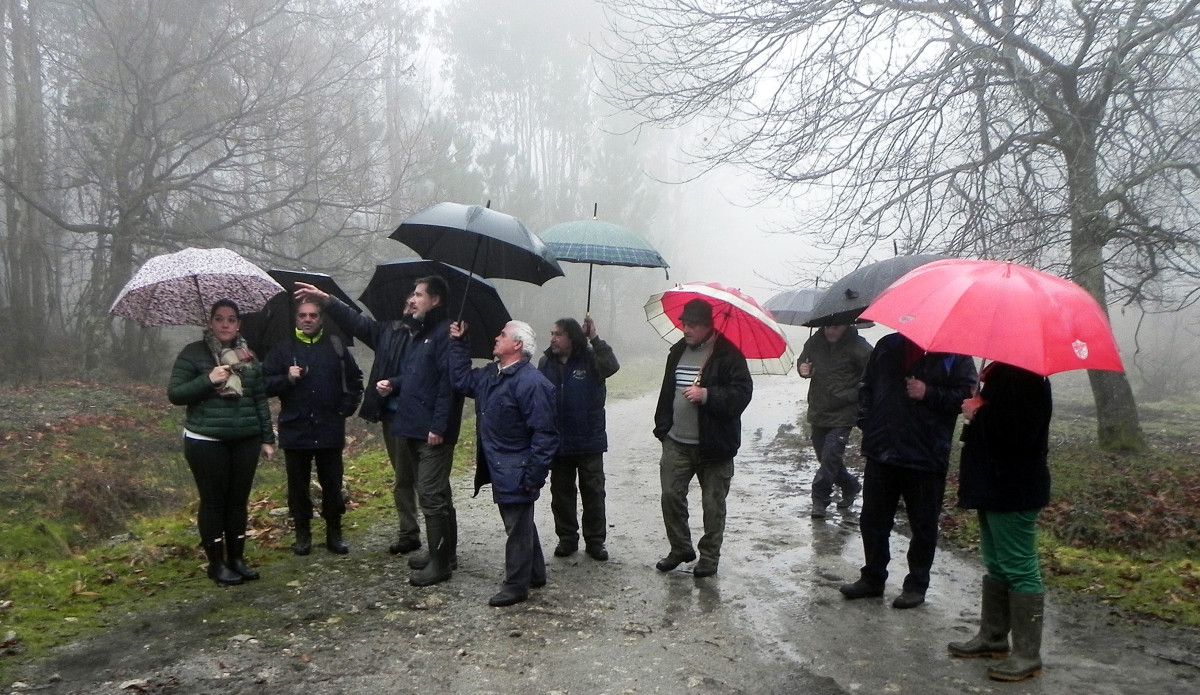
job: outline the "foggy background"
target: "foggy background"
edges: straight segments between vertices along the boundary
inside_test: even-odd
[[[645,322],[642,306],[648,296],[680,282],[714,281],[740,288],[763,303],[782,288],[828,284],[850,269],[894,254],[891,241],[837,244],[812,223],[821,193],[766,185],[754,167],[702,160],[721,121],[703,117],[669,126],[623,109],[612,94],[625,78],[613,63],[637,36],[612,31],[624,21],[601,3],[584,0],[305,1],[255,0],[223,3],[165,0],[2,0],[0,14],[4,32],[0,117],[5,215],[0,230],[0,309],[9,322],[0,339],[0,377],[12,384],[61,377],[123,377],[162,382],[178,343],[198,337],[199,329],[145,329],[106,314],[119,289],[146,258],[188,246],[228,246],[263,267],[327,272],[356,299],[376,264],[414,255],[386,236],[411,213],[439,201],[484,204],[519,218],[535,233],[560,222],[591,217],[627,226],[648,239],[670,263],[669,280],[660,269],[596,268],[591,313],[623,361],[665,354],[666,345]],[[1135,393],[1145,401],[1191,391],[1200,380],[1190,352],[1199,331],[1195,309],[1158,315],[1156,303],[1114,305],[1112,316]],[[514,317],[532,322],[543,344],[555,317],[583,315],[588,266],[563,262],[567,275],[541,286],[494,280]],[[809,330],[786,327],[797,352]]]

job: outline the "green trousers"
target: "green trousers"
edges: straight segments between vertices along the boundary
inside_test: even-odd
[[[677,555],[692,554],[687,495],[692,478],[699,478],[704,533],[697,545],[700,555],[715,563],[719,560],[726,520],[726,501],[734,468],[732,459],[701,463],[699,446],[679,443],[666,436],[663,441],[663,450],[660,462],[661,504],[666,533],[673,553]]]
[[[1025,594],[1040,594],[1045,592],[1036,545],[1036,522],[1039,511],[995,512],[980,510],[978,514],[980,531],[980,547],[983,561],[988,573],[992,578],[1005,584],[1014,592]]]

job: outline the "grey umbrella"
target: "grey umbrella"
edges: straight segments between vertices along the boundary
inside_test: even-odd
[[[948,258],[948,256],[932,254],[896,256],[858,268],[831,285],[817,301],[811,311],[810,317],[802,325],[813,327],[854,323],[871,302],[890,285],[913,269],[931,262]]]
[[[768,309],[779,323],[797,326],[804,325],[811,315],[812,310],[817,300],[824,294],[825,290],[811,287],[806,287],[784,291],[772,297],[765,302],[764,308]]]

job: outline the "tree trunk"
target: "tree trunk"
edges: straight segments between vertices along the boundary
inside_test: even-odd
[[[1071,199],[1071,263],[1075,281],[1093,295],[1108,316],[1103,250],[1110,228],[1109,222],[1099,202],[1095,149],[1087,145],[1095,141],[1084,138],[1082,146],[1072,149],[1067,157]],[[1095,403],[1098,427],[1098,443],[1103,450],[1140,450],[1146,446],[1133,393],[1124,372],[1089,371],[1089,379]]]

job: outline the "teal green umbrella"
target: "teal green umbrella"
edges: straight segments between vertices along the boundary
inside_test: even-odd
[[[611,265],[633,267],[668,268],[669,264],[649,243],[636,233],[625,227],[596,219],[594,206],[594,218],[556,224],[542,232],[540,236],[559,261],[564,261],[589,264],[587,311],[590,312],[592,276],[594,265]]]

